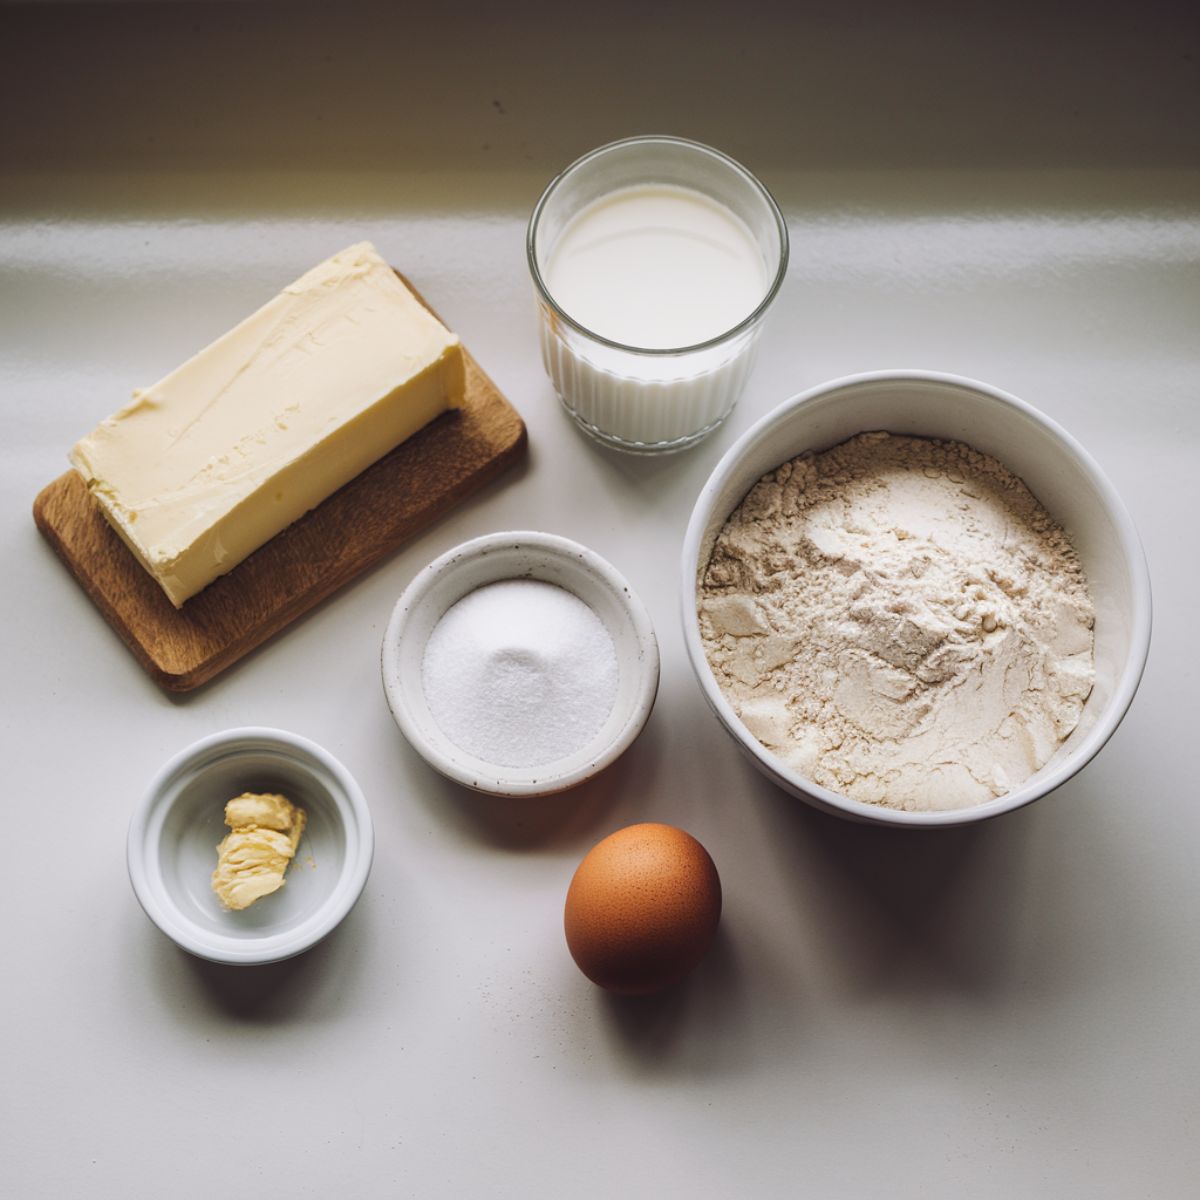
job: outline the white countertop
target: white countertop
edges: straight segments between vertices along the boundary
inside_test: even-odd
[[[0,442],[7,764],[0,1010],[0,1193],[14,1197],[404,1196],[1185,1196],[1199,1173],[1200,815],[1188,748],[1195,739],[1200,421],[1200,129],[1194,20],[1129,33],[1117,18],[1089,26],[1066,63],[1067,19],[1050,45],[1008,25],[870,29],[834,9],[732,42],[716,16],[682,36],[683,6],[647,18],[627,64],[594,13],[590,57],[543,10],[504,27],[457,30],[458,74],[382,72],[405,59],[396,13],[365,37],[347,20],[324,38],[311,8],[282,24],[287,5],[10,8],[5,98],[28,115],[7,137],[0,188],[0,369],[7,434]],[[959,372],[1008,389],[1063,423],[1094,454],[1123,496],[1144,539],[1155,590],[1155,639],[1140,696],[1107,749],[1072,782],[1036,805],[980,827],[923,835],[858,827],[815,813],[760,778],[715,723],[690,672],[678,627],[679,546],[694,497],[723,450],[754,420],[794,392],[846,372],[901,365]],[[313,263],[356,238],[371,238],[443,314],[528,422],[530,458],[241,664],[194,695],[170,698],[152,684],[36,533],[29,506],[81,433]],[[597,449],[562,414],[539,364],[522,235],[529,210],[552,171],[600,140],[650,130],[702,138],[743,159],[774,191],[790,221],[792,264],[745,398],[719,434],[683,456],[643,461]],[[465,538],[505,528],[539,528],[583,541],[625,573],[651,611],[662,650],[662,689],[645,733],[617,765],[578,792],[546,800],[499,802],[464,792],[427,769],[394,727],[379,684],[379,642],[396,596],[421,566]],[[124,872],[130,810],[160,763],[193,739],[241,723],[279,726],[316,739],[354,772],[374,813],[377,856],[362,900],[338,932],[304,957],[262,969],[217,968],[178,951],[139,910]],[[638,819],[678,823],[706,844],[721,871],[726,904],[717,948],[684,988],[651,1000],[616,1001],[590,986],[568,958],[561,927],[564,892],[581,855],[600,837]],[[885,59],[894,73],[840,99],[828,88]],[[661,95],[640,71],[662,63]],[[449,30],[419,25],[420,46]]]

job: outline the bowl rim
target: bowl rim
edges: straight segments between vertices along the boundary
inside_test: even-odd
[[[707,703],[727,731],[768,777],[812,806],[864,823],[916,828],[951,827],[986,820],[1019,809],[1058,788],[1090,762],[1111,737],[1127,713],[1141,681],[1148,656],[1152,626],[1151,584],[1143,546],[1123,501],[1094,458],[1063,426],[1017,396],[981,381],[955,373],[899,367],[848,374],[811,387],[788,398],[749,427],[725,452],[701,489],[692,510],[682,548],[681,613],[686,652]],[[1076,462],[1093,483],[1118,532],[1121,551],[1129,570],[1133,600],[1129,652],[1108,704],[1079,747],[1056,768],[997,798],[969,808],[910,812],[859,801],[816,784],[786,765],[745,729],[717,683],[703,649],[695,600],[700,546],[716,498],[752,447],[793,412],[822,397],[869,384],[914,383],[945,385],[972,392],[1003,407],[1012,408],[1047,432]]]
[[[361,895],[371,868],[374,849],[373,823],[363,792],[350,772],[336,757],[312,740],[285,730],[264,726],[239,726],[207,735],[177,751],[155,774],[132,813],[127,836],[126,858],[129,877],[139,904],[153,923],[184,950],[207,961],[230,965],[258,965],[280,961],[306,951],[331,932],[347,915]],[[150,864],[150,826],[168,790],[191,765],[225,746],[234,749],[238,743],[267,744],[283,751],[304,770],[311,770],[313,760],[328,772],[339,786],[329,793],[347,828],[347,851],[333,892],[310,917],[290,931],[253,938],[233,938],[205,930],[186,919],[169,899]]]
[[[602,556],[584,545],[559,535],[530,530],[513,530],[483,535],[456,545],[425,566],[409,583],[395,604],[384,635],[381,651],[381,673],[387,704],[399,729],[418,754],[441,775],[474,791],[501,797],[538,797],[565,791],[588,780],[616,761],[641,733],[655,703],[660,677],[660,654],[650,615],[626,578]],[[427,739],[413,717],[399,681],[399,647],[401,636],[434,587],[448,572],[497,551],[508,548],[536,552],[547,560],[564,559],[578,564],[613,593],[629,618],[638,644],[636,697],[628,719],[605,749],[568,770],[547,774],[553,763],[531,768],[523,776],[511,768],[504,778],[464,766]]]

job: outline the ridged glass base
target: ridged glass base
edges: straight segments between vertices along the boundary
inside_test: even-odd
[[[601,445],[630,454],[645,456],[659,456],[672,454],[691,448],[710,435],[725,422],[732,408],[700,430],[672,440],[651,443],[630,441],[601,430],[578,414],[559,393],[558,397],[564,410],[585,434]]]

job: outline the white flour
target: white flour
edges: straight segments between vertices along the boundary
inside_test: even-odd
[[[961,444],[867,432],[817,456],[801,456],[763,478],[735,510],[719,536],[699,586],[700,622],[706,653],[725,695],[752,734],[808,779],[856,799],[903,809],[943,809],[975,805],[1015,788],[1044,764],[1077,723],[1093,682],[1093,610],[1082,567],[1066,536],[1021,482],[997,461]]]

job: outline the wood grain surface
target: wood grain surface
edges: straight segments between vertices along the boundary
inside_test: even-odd
[[[521,457],[527,444],[524,422],[468,353],[465,407],[440,416],[176,610],[113,530],[77,473],[71,469],[43,489],[32,506],[36,524],[86,592],[151,676],[168,691],[185,692],[205,683],[414,535]]]

